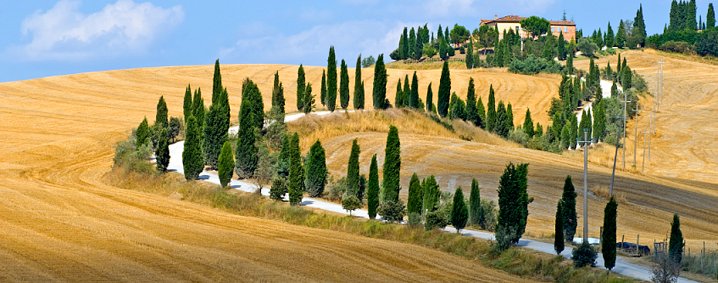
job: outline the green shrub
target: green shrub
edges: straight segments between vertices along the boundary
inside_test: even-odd
[[[663,51],[680,53],[687,54],[694,54],[694,46],[686,42],[680,41],[669,41],[665,43],[658,47],[658,49]]]
[[[390,200],[381,204],[378,211],[381,216],[383,220],[390,222],[399,222],[403,221],[404,216],[405,212],[405,206],[401,200],[396,201]]]
[[[509,71],[514,73],[518,73],[522,74],[531,75],[537,74],[541,72],[546,73],[560,73],[562,70],[562,66],[554,61],[530,55],[524,59],[516,59],[512,61],[509,65]]]
[[[701,33],[696,43],[696,52],[703,56],[710,55],[714,56],[718,56],[718,29],[714,29],[716,28]]]
[[[590,244],[584,242],[578,247],[573,249],[572,258],[573,262],[576,267],[592,266],[591,267],[595,266],[597,257],[597,253]]]
[[[428,212],[425,217],[425,227],[426,231],[438,228],[438,229],[442,229],[450,224],[449,218],[445,210],[439,209],[440,210],[432,211]]]

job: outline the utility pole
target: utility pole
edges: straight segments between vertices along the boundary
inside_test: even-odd
[[[622,157],[623,168],[624,172],[626,169],[626,147],[625,149],[626,141],[626,132],[627,112],[627,103],[632,102],[627,100],[627,95],[626,90],[623,91],[624,97],[623,102],[624,106],[623,125],[623,159]]]
[[[614,156],[614,160],[613,165],[611,178],[609,192],[611,197],[613,195],[613,191],[615,178],[616,167],[618,150],[620,145],[620,139],[618,138],[620,135],[620,128],[616,128],[616,144]],[[620,116],[614,116],[613,119],[621,119],[624,117]]]
[[[587,163],[588,157],[588,148],[592,141],[588,137],[588,129],[584,129],[584,136],[583,140],[577,140],[577,144],[583,144],[584,158],[584,187],[583,210],[583,243],[588,244],[588,208],[587,199],[588,183],[587,179],[588,161]]]
[[[638,120],[637,115],[641,112],[640,107],[638,103],[636,103],[636,106],[634,110],[636,114],[636,119],[634,119],[634,147],[633,166],[635,168],[637,168],[637,147],[638,133],[637,128],[638,124]]]
[[[650,131],[648,130],[644,130],[643,135],[644,133],[644,138],[643,155],[642,169],[642,173],[644,172],[645,168],[646,150],[646,141],[645,143],[646,137],[649,137],[650,139]]]
[[[663,79],[663,69],[664,61],[661,59],[658,63],[659,67],[658,71],[657,84],[656,107],[657,105],[656,110],[659,110],[660,105],[662,97]]]

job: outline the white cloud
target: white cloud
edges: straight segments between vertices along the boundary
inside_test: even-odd
[[[78,60],[89,59],[99,56],[112,56],[130,53],[141,52],[155,40],[164,31],[171,29],[183,20],[184,14],[182,7],[178,6],[167,8],[158,7],[150,3],[136,3],[132,0],[121,0],[105,6],[95,13],[85,14],[79,10],[81,2],[77,0],[60,0],[49,10],[36,12],[24,20],[22,26],[22,35],[31,37],[30,41],[16,50],[27,60]]]

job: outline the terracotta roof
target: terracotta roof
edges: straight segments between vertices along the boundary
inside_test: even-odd
[[[495,23],[510,23],[519,22],[526,18],[521,16],[513,15],[508,15],[503,17],[492,19],[483,19],[479,22],[482,24]],[[572,21],[565,20],[561,20],[557,21],[549,21],[551,25],[570,26],[575,26],[575,23]]]
[[[558,25],[563,26],[574,26],[576,25],[575,22],[566,20],[561,20],[557,21],[550,21],[550,25],[554,26]]]

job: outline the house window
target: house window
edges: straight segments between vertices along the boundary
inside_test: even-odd
[[[520,30],[520,26],[516,26],[515,29],[517,34],[518,34]]]
[[[564,31],[562,32],[567,33],[568,32],[568,28],[566,27],[564,27]]]

